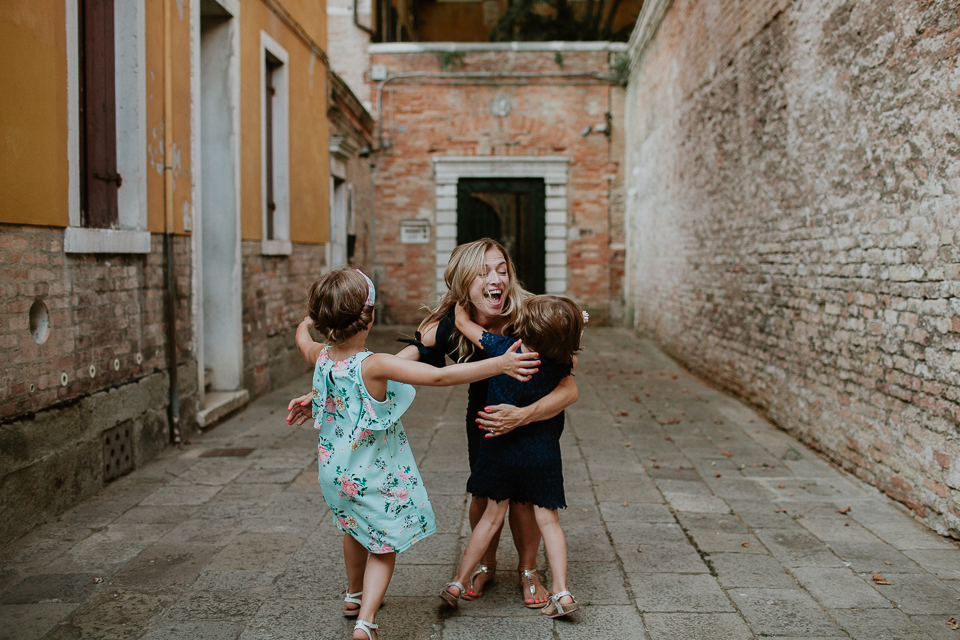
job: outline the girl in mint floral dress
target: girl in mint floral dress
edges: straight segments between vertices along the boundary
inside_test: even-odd
[[[375,618],[393,573],[397,554],[436,531],[434,514],[400,419],[415,397],[413,385],[444,386],[469,383],[504,373],[523,381],[529,379],[539,362],[536,353],[519,353],[519,341],[500,357],[442,368],[365,350],[365,341],[373,321],[375,291],[372,282],[358,270],[342,269],[329,273],[312,285],[308,300],[308,317],[297,327],[296,344],[307,361],[316,366],[313,381],[313,414],[318,431],[319,484],[337,525],[344,533],[343,547],[348,583],[343,615],[358,618],[353,634],[355,640],[375,640],[376,636]],[[314,326],[333,344],[325,345],[314,341],[309,332]]]

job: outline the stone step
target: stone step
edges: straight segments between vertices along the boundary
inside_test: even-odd
[[[224,417],[247,404],[250,398],[248,390],[243,389],[236,391],[213,391],[205,394],[204,408],[200,409],[197,416],[198,425],[202,428],[211,426]]]

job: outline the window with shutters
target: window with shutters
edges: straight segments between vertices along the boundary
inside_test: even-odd
[[[289,194],[289,124],[288,53],[275,40],[261,31],[261,87],[262,231],[261,253],[268,255],[289,255],[292,251],[289,220],[290,199]]]
[[[114,0],[80,0],[78,4],[79,32],[79,117],[81,222],[83,227],[109,229],[116,228],[119,220],[117,195],[122,179],[117,169],[114,24]]]
[[[68,100],[68,155],[70,164],[69,223],[63,240],[66,253],[149,253],[150,235],[146,228],[146,177],[147,165],[145,107],[146,103],[145,54],[145,0],[65,0],[67,24]]]

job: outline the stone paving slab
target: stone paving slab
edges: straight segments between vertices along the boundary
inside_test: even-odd
[[[585,608],[571,620],[548,620],[520,605],[517,557],[508,529],[503,532],[497,575],[483,598],[450,612],[435,595],[454,570],[469,531],[466,510],[465,388],[423,388],[403,420],[437,514],[438,533],[401,555],[379,618],[384,639],[544,638],[573,640],[614,637],[656,640],[695,639],[960,638],[947,620],[960,617],[960,551],[954,541],[937,536],[876,490],[837,469],[745,405],[690,375],[654,347],[625,330],[590,328],[577,377],[581,400],[569,409],[562,441],[568,508],[561,516],[568,542],[570,587]],[[348,638],[353,624],[340,616],[343,586],[342,540],[316,485],[315,430],[284,424],[286,401],[310,388],[307,375],[262,398],[181,448],[170,448],[146,466],[110,484],[103,492],[0,550],[0,639],[81,638],[213,639]],[[398,328],[376,327],[370,343],[377,350],[395,351]],[[207,450],[240,447],[253,449],[246,457],[200,457]],[[545,581],[551,576],[541,549]]]

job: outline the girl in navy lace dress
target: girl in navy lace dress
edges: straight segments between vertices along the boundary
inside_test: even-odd
[[[460,564],[455,580],[447,584],[438,595],[451,606],[455,606],[464,589],[463,584],[502,523],[510,501],[533,504],[552,572],[552,595],[542,614],[551,617],[564,616],[580,608],[566,586],[567,563],[565,538],[559,523],[558,509],[566,507],[563,486],[562,465],[559,441],[563,426],[563,413],[553,418],[519,427],[504,436],[484,439],[468,483],[468,491],[476,497],[487,498],[487,506],[479,523],[474,528]],[[486,332],[471,320],[468,312],[461,306],[457,306],[456,325],[458,330],[491,357],[501,354],[519,338],[523,351],[538,351],[542,361],[539,369],[528,382],[515,383],[507,376],[500,375],[489,379],[487,405],[506,403],[520,407],[527,406],[548,394],[575,368],[584,322],[580,308],[569,299],[550,295],[532,296],[524,301],[515,320],[506,326],[502,336]]]

